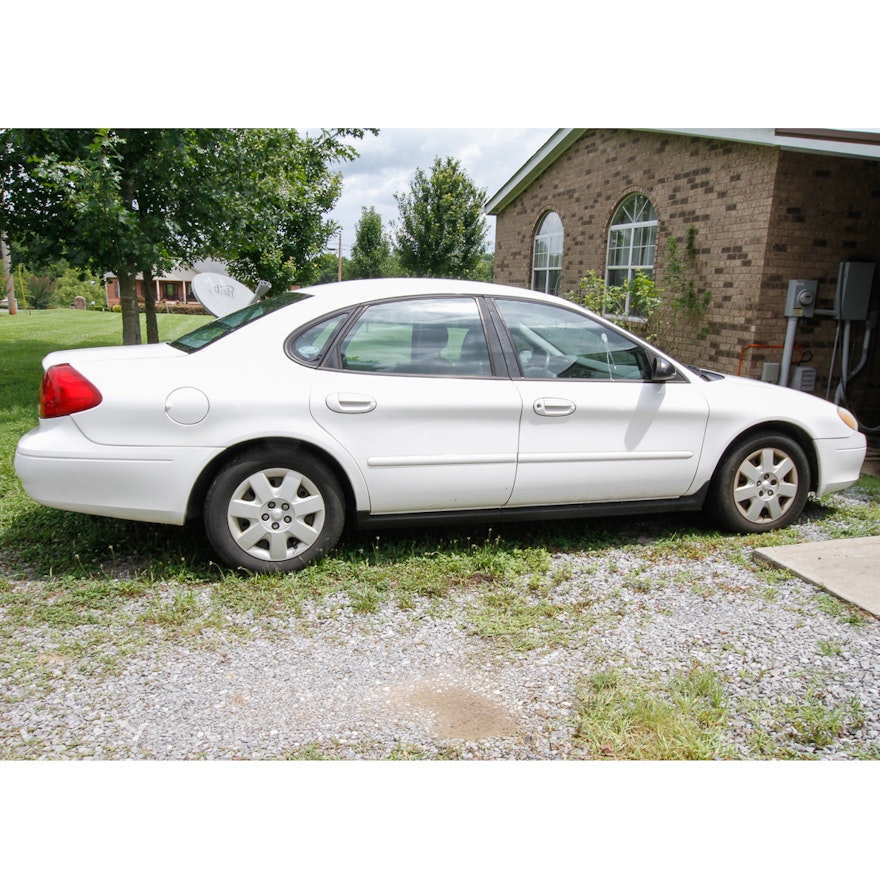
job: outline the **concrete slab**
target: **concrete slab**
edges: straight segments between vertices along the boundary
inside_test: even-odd
[[[782,568],[788,569],[801,578],[818,586],[839,597],[860,607],[874,615],[880,617],[880,536],[873,537],[814,542],[756,549],[754,555]]]

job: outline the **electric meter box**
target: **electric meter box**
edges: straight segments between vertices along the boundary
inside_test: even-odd
[[[789,281],[784,315],[788,317],[806,318],[813,317],[816,301],[818,282],[814,280],[793,280]]]
[[[838,320],[847,321],[867,321],[875,267],[875,263],[845,261],[840,264],[834,307],[835,316]]]

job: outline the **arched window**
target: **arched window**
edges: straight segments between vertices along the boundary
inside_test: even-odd
[[[544,216],[534,240],[534,248],[532,282],[531,289],[558,295],[561,279],[563,240],[563,227],[560,217],[554,212],[549,212]]]
[[[606,266],[606,283],[609,287],[621,285],[635,277],[637,270],[652,278],[658,225],[657,215],[651,202],[643,195],[636,193],[627,197],[620,205],[613,216],[609,232]],[[628,300],[626,313],[631,314]]]

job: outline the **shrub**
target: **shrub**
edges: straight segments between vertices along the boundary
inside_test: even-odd
[[[31,308],[36,310],[40,310],[49,308],[55,304],[55,290],[56,284],[54,279],[48,276],[43,276],[31,275],[26,285],[26,305]]]
[[[591,269],[588,274],[580,279],[578,292],[569,294],[567,298],[599,314],[612,318],[619,324],[643,333],[645,326],[661,303],[660,292],[652,278],[638,270],[633,278],[620,285],[607,285],[603,278]]]

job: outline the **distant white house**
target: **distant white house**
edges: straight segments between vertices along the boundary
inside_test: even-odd
[[[197,261],[193,266],[179,267],[166,274],[154,278],[152,295],[156,303],[163,303],[189,306],[194,308],[199,306],[198,300],[192,289],[191,281],[196,274],[203,272],[214,272],[228,275],[228,267],[224,263],[214,260]],[[120,298],[118,278],[109,272],[104,276],[106,296],[107,308],[120,304]],[[142,275],[138,274],[136,282],[137,297],[143,300],[145,293]]]

